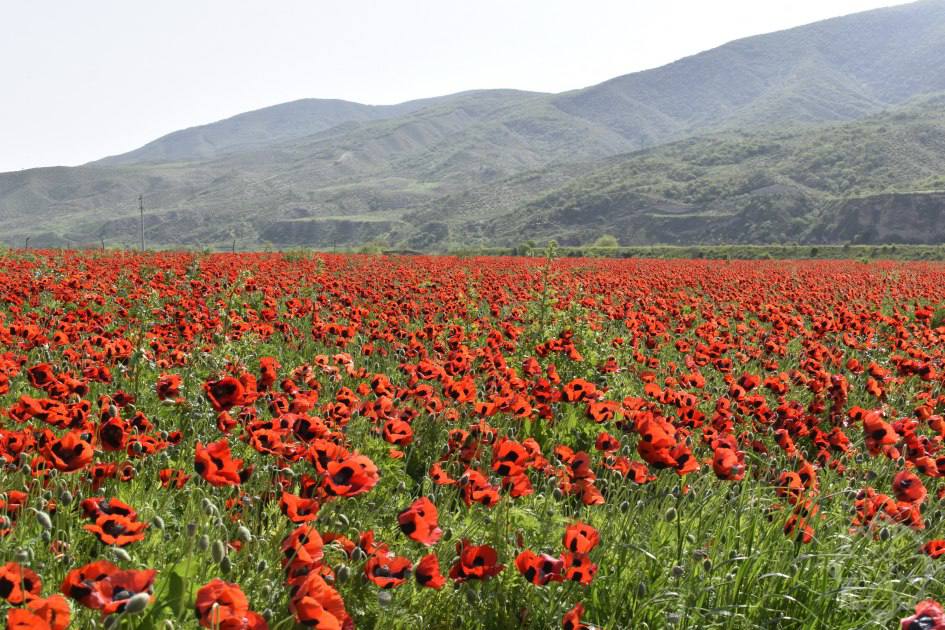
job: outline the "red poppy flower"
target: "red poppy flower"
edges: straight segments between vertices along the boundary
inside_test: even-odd
[[[39,576],[33,571],[14,562],[10,562],[0,568],[0,598],[15,606],[40,596],[42,582]]]
[[[578,582],[583,585],[589,585],[593,580],[598,570],[598,566],[592,562],[587,554],[581,553],[576,553],[568,551],[562,556],[565,566],[565,578],[572,581]]]
[[[7,630],[66,630],[70,623],[71,611],[67,600],[60,595],[55,594],[45,599],[36,598],[28,601],[25,608],[11,608],[7,613]]]
[[[64,594],[74,599],[84,606],[102,611],[104,615],[123,612],[128,600],[140,593],[151,593],[157,570],[122,570],[107,561],[100,560],[70,571],[64,580],[60,590]]]
[[[144,539],[144,531],[149,525],[119,514],[102,514],[96,519],[94,524],[86,524],[83,528],[94,534],[103,544],[121,547]]]
[[[421,587],[430,588],[437,590],[441,589],[445,584],[445,577],[441,574],[439,562],[437,556],[433,553],[425,555],[414,567],[415,578],[417,582]]]
[[[563,630],[589,630],[589,626],[581,622],[581,617],[583,616],[585,609],[582,603],[579,602],[562,617],[562,626]]]
[[[227,376],[219,380],[205,383],[203,387],[206,395],[213,408],[218,412],[226,411],[235,406],[243,404],[245,393],[243,382],[236,378],[231,376]]]
[[[912,472],[903,470],[896,474],[893,481],[893,491],[898,501],[917,504],[925,500],[927,492],[919,477]]]
[[[196,596],[195,609],[199,625],[204,628],[215,630],[268,630],[268,624],[261,616],[250,610],[248,601],[245,595],[237,584],[229,583],[217,578],[198,589]]]
[[[155,386],[155,391],[158,399],[163,401],[168,400],[177,400],[180,396],[180,388],[182,381],[181,376],[174,374],[162,374],[157,380]]]
[[[248,468],[239,469],[244,460],[233,460],[228,442],[225,437],[216,442],[209,444],[205,447],[198,441],[195,450],[195,470],[209,483],[214,486],[240,485],[247,475]]]
[[[593,527],[581,522],[575,522],[567,527],[563,539],[563,545],[569,551],[582,554],[587,554],[599,544],[600,538],[598,531]]]
[[[920,602],[915,606],[915,614],[901,620],[901,630],[945,630],[945,609],[935,600],[928,599]]]
[[[78,432],[70,431],[60,438],[55,438],[48,430],[46,434],[52,439],[45,444],[43,451],[46,458],[53,467],[63,472],[74,472],[83,468],[92,462],[93,455],[93,449],[90,443],[84,439]]]
[[[113,498],[107,499],[103,497],[83,499],[80,506],[84,516],[89,519],[94,521],[103,515],[115,515],[124,516],[134,520],[137,516],[137,512],[132,507],[117,499]]]
[[[328,494],[336,496],[352,497],[369,491],[376,485],[379,479],[378,469],[369,457],[362,455],[351,455],[340,461],[332,461],[327,464],[324,482],[324,488]]]
[[[945,540],[939,539],[935,539],[929,541],[922,546],[922,552],[934,559],[938,558],[945,555]]]
[[[517,569],[529,582],[542,587],[552,581],[563,581],[564,561],[559,557],[554,557],[544,553],[538,554],[526,549],[519,553],[515,561]]]
[[[340,594],[325,581],[323,577],[316,572],[312,572],[299,584],[295,588],[289,602],[289,609],[299,624],[321,630],[353,630],[354,625],[352,620],[345,608],[344,602]]]
[[[317,519],[320,504],[317,500],[305,498],[291,494],[287,492],[283,492],[280,499],[280,508],[283,514],[287,516],[292,523],[303,523]]]
[[[442,532],[437,523],[438,513],[435,505],[426,497],[420,497],[413,502],[410,507],[398,514],[398,522],[401,529],[410,539],[428,546],[434,545],[440,539]]]
[[[407,578],[409,572],[412,568],[412,564],[409,559],[395,555],[384,550],[379,550],[370,556],[364,567],[364,574],[369,580],[378,586],[385,589],[397,587],[403,584]]]
[[[489,545],[472,545],[465,539],[457,544],[457,551],[459,557],[451,568],[448,576],[456,582],[461,582],[471,579],[485,580],[496,575],[503,570],[504,565],[498,563],[497,552]]]

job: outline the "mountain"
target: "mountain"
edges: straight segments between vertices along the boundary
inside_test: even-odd
[[[482,231],[484,241],[508,245],[518,244],[506,235],[526,234],[537,240],[552,238],[569,245],[589,244],[603,234],[613,234],[623,245],[705,243],[945,243],[945,97],[944,93],[855,122],[821,126],[815,129],[775,132],[732,131],[693,138],[601,161],[598,166],[546,193],[527,198],[491,219]]]
[[[903,198],[922,190],[922,173],[898,168],[940,164],[936,153],[927,154],[915,127],[925,125],[934,143],[940,130],[933,97],[945,89],[945,0],[928,0],[849,16],[741,40],[663,66],[558,95],[487,89],[383,107],[307,98],[167,135],[131,152],[75,168],[48,168],[0,174],[0,240],[19,245],[28,235],[34,244],[135,243],[138,225],[137,196],[145,196],[147,243],[165,246],[222,245],[237,239],[241,247],[352,244],[378,239],[392,245],[439,250],[457,244],[517,243],[530,238],[557,238],[578,243],[609,232],[628,243],[724,241],[920,239],[930,234],[920,220],[940,201],[934,196],[914,196],[902,215],[908,226],[891,226]],[[849,165],[850,177],[832,174],[833,163]],[[876,164],[859,158],[883,151]],[[838,144],[824,145],[824,132]],[[924,157],[913,165],[911,150]]]

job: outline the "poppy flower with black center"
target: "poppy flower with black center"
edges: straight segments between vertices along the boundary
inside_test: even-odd
[[[228,376],[216,381],[211,381],[204,384],[204,391],[213,408],[218,412],[226,411],[243,403],[245,395],[245,391],[243,383],[238,379],[232,376]]]
[[[201,442],[196,443],[195,454],[195,470],[210,484],[218,487],[232,485],[238,485],[243,482],[243,473],[240,469],[243,460],[233,460],[228,442],[225,437],[220,440],[209,444],[205,447]]]
[[[93,449],[91,444],[83,438],[79,432],[71,431],[60,438],[53,439],[45,444],[43,448],[43,454],[50,464],[61,472],[74,472],[83,468],[92,462],[93,456]],[[51,436],[51,432],[46,432]]]
[[[7,613],[7,630],[66,630],[70,623],[71,611],[67,600],[60,595],[55,594],[45,599],[36,598],[28,601],[25,608],[10,608]]]
[[[920,602],[915,606],[915,614],[909,617],[902,619],[900,626],[901,630],[945,630],[945,609],[935,600],[928,599]]]
[[[582,603],[579,602],[565,614],[562,619],[562,626],[563,630],[590,630],[591,627],[586,624],[582,623],[581,618],[585,612],[585,608]]]
[[[195,610],[199,625],[204,628],[216,630],[268,630],[268,624],[260,615],[250,610],[248,599],[237,584],[229,583],[217,578],[199,588],[196,595]]]
[[[305,574],[310,568],[319,566],[322,562],[324,542],[318,531],[310,525],[302,524],[290,533],[283,541],[281,546],[283,566],[290,575]]]
[[[152,593],[157,570],[122,570],[107,561],[99,560],[70,571],[63,582],[60,591],[88,608],[100,610],[105,614],[122,613],[129,600],[139,593]]]
[[[939,539],[935,539],[929,541],[923,545],[922,552],[934,559],[938,558],[945,555],[945,540]]]
[[[44,363],[30,367],[26,372],[30,384],[35,388],[44,390],[57,383],[56,377],[51,365]]]
[[[369,580],[378,586],[385,589],[397,587],[403,584],[412,568],[412,564],[408,558],[397,556],[385,550],[379,550],[370,556],[364,567],[364,574]]]
[[[588,553],[596,547],[600,541],[600,536],[597,530],[593,527],[587,524],[580,522],[575,522],[566,528],[563,538],[563,544],[566,549],[571,552],[584,554]]]
[[[183,470],[166,468],[159,471],[159,479],[162,487],[167,488],[179,489],[183,487],[191,476],[187,474]]]
[[[437,590],[441,589],[445,584],[445,578],[441,573],[438,559],[435,554],[431,553],[425,556],[418,562],[414,568],[414,572],[416,581],[421,587],[430,588]]]
[[[435,504],[426,497],[420,497],[413,502],[410,507],[398,514],[398,521],[401,531],[411,539],[427,546],[433,546],[440,538],[443,532],[438,526],[438,512]]]
[[[144,531],[148,528],[148,524],[136,520],[119,514],[103,514],[96,519],[94,524],[85,524],[84,529],[96,535],[100,542],[106,545],[121,547],[144,539]]]
[[[378,469],[369,457],[362,455],[351,455],[340,461],[332,461],[327,464],[325,477],[323,482],[325,491],[329,494],[335,496],[353,497],[369,491],[376,485],[379,479]]]
[[[14,562],[10,562],[0,568],[0,598],[15,606],[40,596],[42,582],[39,576],[28,567],[24,567]]]
[[[347,612],[342,598],[338,591],[328,584],[322,576],[316,572],[312,572],[299,584],[293,587],[289,603],[289,610],[299,624],[318,630],[353,630],[354,626],[353,621]]]
[[[739,481],[744,478],[745,473],[744,469],[743,456],[740,457],[740,453],[730,448],[720,447],[722,448],[715,449],[712,462],[713,470],[719,480]]]
[[[280,499],[280,508],[283,514],[288,517],[291,522],[296,523],[301,523],[316,520],[320,506],[319,502],[314,499],[300,497],[287,492],[283,492]]]
[[[262,391],[269,390],[278,378],[278,372],[282,365],[273,357],[269,356],[266,357],[261,357],[259,361],[260,369],[260,377],[257,381],[257,387]]]
[[[82,500],[80,506],[84,516],[93,521],[103,515],[115,515],[124,516],[134,520],[138,515],[134,508],[119,500],[114,498],[95,497]]]
[[[926,498],[927,492],[920,478],[912,472],[903,470],[896,474],[893,480],[893,491],[898,501],[916,504],[921,503]]]
[[[552,581],[563,581],[564,561],[559,557],[555,557],[544,553],[538,554],[526,549],[519,553],[515,561],[516,567],[526,580],[538,586],[543,586]]]
[[[593,581],[599,567],[591,561],[589,555],[582,553],[575,553],[568,551],[562,556],[565,566],[565,578],[572,581],[578,582],[583,585],[588,585]]]
[[[157,380],[155,386],[155,392],[159,400],[165,401],[172,400],[177,400],[180,396],[180,387],[182,383],[181,376],[174,374],[162,374]]]
[[[499,563],[495,549],[487,545],[472,545],[465,539],[456,545],[459,557],[450,569],[449,577],[458,583],[471,579],[485,580],[498,574],[504,569],[504,565]]]

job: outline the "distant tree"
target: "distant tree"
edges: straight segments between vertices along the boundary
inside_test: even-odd
[[[605,234],[601,236],[594,242],[593,246],[597,248],[615,248],[619,246],[618,239],[614,236],[609,234]]]

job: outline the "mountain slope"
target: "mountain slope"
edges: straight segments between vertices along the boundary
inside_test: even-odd
[[[945,94],[855,122],[802,131],[774,133],[729,132],[691,139],[607,160],[597,168],[551,192],[537,196],[493,219],[484,233],[485,240],[516,244],[504,235],[527,234],[535,238],[555,238],[565,244],[586,244],[606,233],[614,234],[623,244],[666,243],[882,242],[929,243],[945,241]]]
[[[830,157],[798,158],[827,149],[812,128],[863,119],[945,89],[945,0],[926,1],[863,13],[734,42],[656,69],[619,77],[593,87],[555,95],[507,90],[483,90],[388,106],[310,99],[267,108],[165,136],[134,151],[80,167],[39,169],[0,175],[0,240],[18,244],[31,235],[34,244],[135,243],[137,230],[137,196],[145,195],[147,240],[154,245],[217,245],[237,239],[245,246],[355,244],[376,238],[413,247],[442,248],[452,243],[505,243],[552,236],[579,243],[608,231],[629,242],[668,242],[846,238],[918,238],[924,231],[880,229],[872,236],[867,224],[888,220],[856,210],[859,229],[852,236],[824,217],[813,231],[800,226],[818,211],[847,212],[830,199],[886,192],[876,181],[904,193],[921,178],[881,171],[909,164],[901,148],[923,149],[912,131],[918,115],[912,108],[886,126],[907,129],[901,145],[872,139],[884,154],[876,164],[849,161],[872,146],[837,134],[835,150],[856,175],[846,179],[829,175]],[[732,157],[728,164],[705,164],[708,155],[743,150],[751,142],[780,148]],[[744,189],[757,171],[775,183]],[[817,188],[816,178],[828,177],[831,190]],[[882,207],[895,207],[901,198],[877,200]],[[934,152],[917,165],[941,163]],[[651,217],[648,229],[637,229],[643,215]],[[929,133],[939,133],[936,118]]]
[[[562,110],[615,130],[641,146],[713,129],[851,120],[906,101],[915,96],[945,90],[945,3],[941,0],[927,1],[840,17],[784,31],[742,39],[656,69],[619,77],[592,87],[551,97],[554,104]]]

